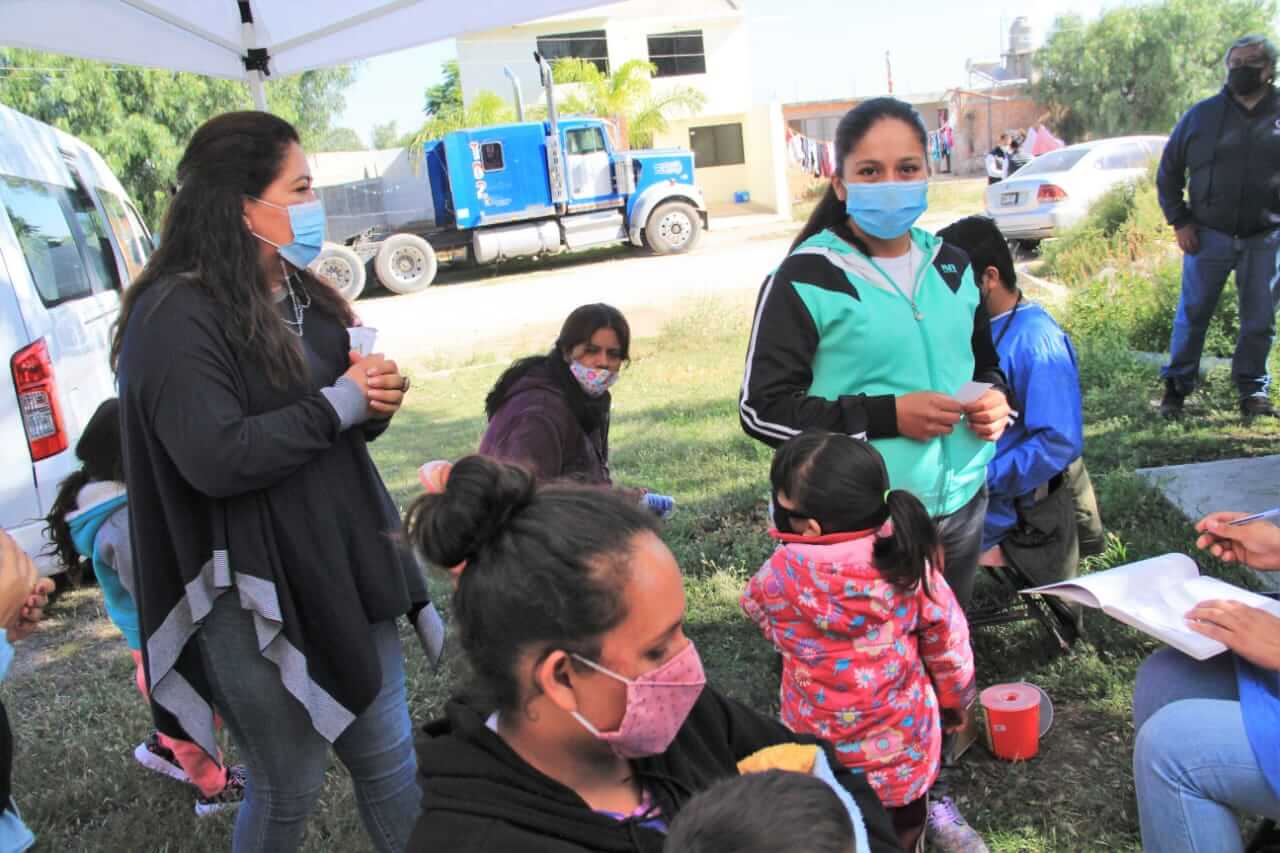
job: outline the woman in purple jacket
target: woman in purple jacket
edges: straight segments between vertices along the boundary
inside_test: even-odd
[[[540,480],[572,479],[585,484],[612,485],[608,461],[608,437],[611,399],[609,388],[617,381],[622,364],[629,360],[630,330],[626,319],[616,308],[602,303],[580,306],[568,316],[550,353],[518,359],[503,373],[485,400],[489,423],[479,449],[481,454],[530,466]]]

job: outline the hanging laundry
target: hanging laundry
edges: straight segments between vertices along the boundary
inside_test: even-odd
[[[1039,133],[1036,127],[1030,127],[1027,131],[1026,137],[1021,146],[1022,151],[1031,156],[1035,156],[1034,150],[1039,137]]]
[[[1036,156],[1063,148],[1065,143],[1056,137],[1042,124],[1037,127],[1037,137],[1036,144],[1031,153]]]

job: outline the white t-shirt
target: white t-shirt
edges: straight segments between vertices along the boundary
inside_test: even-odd
[[[916,282],[923,260],[923,254],[914,244],[908,253],[898,257],[878,257],[874,258],[875,263],[889,276],[905,296],[909,299],[914,297]]]

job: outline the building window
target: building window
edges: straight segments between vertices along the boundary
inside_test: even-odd
[[[592,62],[602,73],[609,74],[609,67],[606,34],[604,30],[588,31],[540,36],[536,39],[538,52],[549,62],[554,63],[557,59],[576,58]]]
[[[695,167],[699,168],[745,164],[742,125],[736,123],[690,128],[690,146],[695,156]]]
[[[489,142],[481,144],[481,153],[483,168],[485,172],[500,171],[504,169],[504,160],[502,143],[498,142]]]
[[[706,73],[706,61],[702,31],[695,30],[679,32],[662,35],[649,35],[648,40],[648,49],[650,61],[656,68],[656,77],[666,77]]]

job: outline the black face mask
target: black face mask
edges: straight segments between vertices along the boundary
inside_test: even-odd
[[[1241,97],[1248,97],[1257,93],[1264,85],[1262,77],[1263,69],[1251,66],[1239,66],[1229,69],[1228,73],[1227,86],[1233,93]]]

